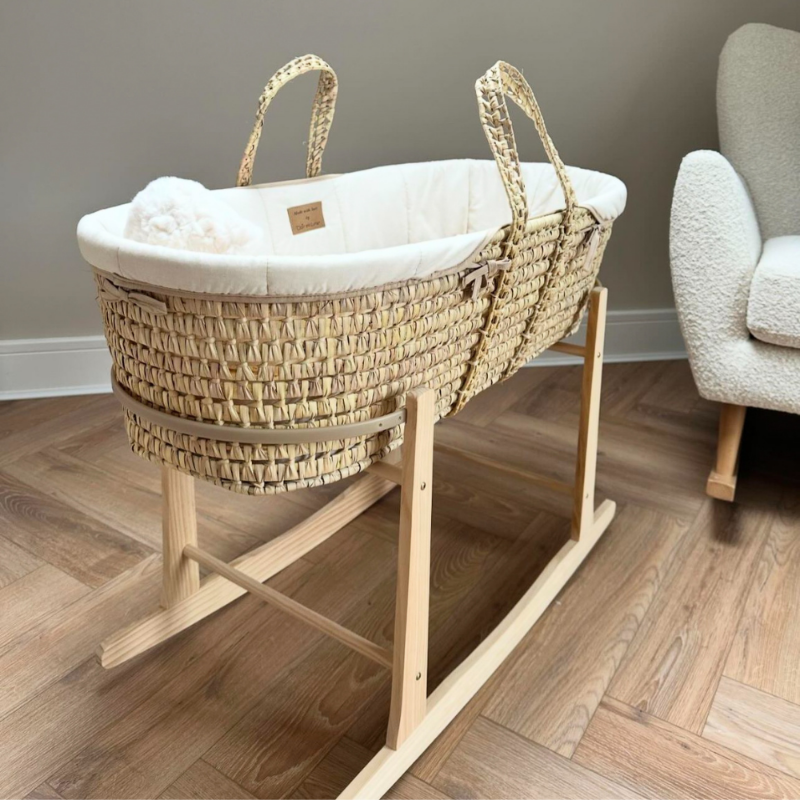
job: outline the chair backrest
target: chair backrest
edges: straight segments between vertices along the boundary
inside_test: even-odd
[[[757,212],[763,238],[800,234],[800,33],[763,24],[746,24],[729,37],[720,56],[717,91],[717,107],[721,151],[747,183]]]

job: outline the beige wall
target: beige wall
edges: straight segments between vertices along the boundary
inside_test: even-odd
[[[0,233],[2,268],[0,291],[0,339],[87,335],[101,331],[90,279],[77,251],[74,229],[81,214],[128,200],[153,177],[172,173],[218,187],[232,184],[262,85],[273,71],[294,55],[315,51],[336,68],[342,89],[325,163],[327,171],[348,171],[384,163],[489,155],[477,117],[472,84],[499,57],[523,68],[539,98],[553,138],[566,162],[616,174],[629,185],[629,205],[608,248],[603,274],[613,309],[672,307],[667,248],[670,194],[681,156],[692,149],[717,147],[714,101],[717,57],[727,35],[747,20],[800,29],[800,1],[791,0],[445,0],[312,2],[308,0],[136,0],[0,0]],[[307,117],[315,81],[307,77],[284,92],[271,107],[255,176],[260,180],[295,178],[303,172]],[[517,136],[524,159],[543,158],[532,131],[517,114]]]

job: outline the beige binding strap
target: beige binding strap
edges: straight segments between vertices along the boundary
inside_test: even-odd
[[[200,438],[237,443],[277,445],[323,442],[342,439],[355,438],[394,428],[405,422],[407,412],[404,408],[390,414],[363,422],[315,428],[287,429],[244,428],[197,421],[160,411],[133,398],[117,381],[112,370],[111,381],[112,391],[127,410],[141,418],[171,430]]]

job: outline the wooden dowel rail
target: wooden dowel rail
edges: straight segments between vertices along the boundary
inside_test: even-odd
[[[569,343],[561,341],[551,345],[549,349],[582,358],[586,357],[586,351],[584,346]]]
[[[366,639],[281,593],[261,583],[193,545],[187,545],[183,551],[184,555],[270,604],[295,617],[382,665],[391,668],[393,664],[393,655],[391,651]]]
[[[383,479],[390,481],[398,485],[402,485],[402,472],[403,474],[402,464],[398,463],[390,463],[386,461],[380,461],[374,463],[368,467],[368,471]]]

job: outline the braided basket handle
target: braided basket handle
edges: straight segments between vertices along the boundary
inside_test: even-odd
[[[310,71],[321,71],[312,109],[308,146],[306,173],[310,179],[320,173],[322,156],[328,137],[335,109],[335,103],[338,90],[338,80],[334,70],[324,61],[315,55],[309,54],[292,60],[274,74],[267,84],[259,100],[254,127],[244,152],[237,180],[237,186],[248,186],[251,182],[255,158],[262,131],[265,113],[269,105],[281,88],[295,78]]]
[[[538,104],[531,88],[519,70],[506,62],[498,61],[476,83],[475,87],[482,125],[499,170],[512,211],[512,222],[508,243],[510,252],[505,255],[512,257],[524,233],[528,215],[527,197],[512,125],[508,112],[505,97],[512,99],[534,123],[549,160],[554,168],[563,191],[566,205],[566,222],[570,219],[576,203],[575,192],[564,165],[548,133]]]

